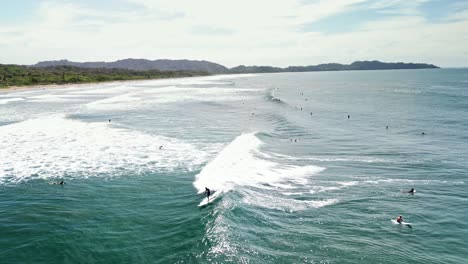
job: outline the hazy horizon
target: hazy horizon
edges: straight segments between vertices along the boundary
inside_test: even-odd
[[[467,67],[468,54],[468,2],[460,0],[419,0],[415,1],[351,0],[334,1],[310,0],[296,0],[279,3],[262,0],[252,2],[243,0],[234,2],[209,0],[199,3],[188,3],[178,0],[141,0],[93,1],[23,0],[3,4],[0,14],[0,63],[29,65],[42,61],[65,59],[78,62],[97,61],[114,61],[127,58],[205,60],[231,67],[242,65],[267,65],[281,67],[296,65],[314,65],[333,62],[345,64],[365,60],[378,60],[384,62],[428,63],[443,67]]]

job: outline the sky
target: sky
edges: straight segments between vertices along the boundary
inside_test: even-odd
[[[269,65],[283,67],[293,65],[312,65],[331,62],[348,63],[358,60],[379,60],[389,62],[419,62],[430,63],[443,67],[459,67],[468,66],[468,0],[230,0],[43,0],[14,0],[2,2],[0,6],[0,64],[33,64],[39,61],[65,59],[76,61],[111,61],[128,58],[209,60],[230,67],[241,65]]]

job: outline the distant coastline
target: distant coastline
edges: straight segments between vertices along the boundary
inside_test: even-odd
[[[230,69],[230,73],[257,73],[290,72],[304,72],[327,71],[340,71],[363,70],[386,70],[409,69],[438,69],[439,67],[431,64],[419,63],[405,63],[401,62],[395,63],[388,63],[377,61],[357,61],[350,64],[329,63],[325,64],[314,65],[306,66],[291,66],[284,68],[275,67],[267,66],[246,66],[242,65]]]
[[[31,86],[77,84],[116,81],[147,80],[155,79],[203,76],[217,74],[275,73],[286,72],[344,71],[357,70],[384,70],[407,69],[436,69],[440,67],[431,64],[419,63],[389,63],[377,61],[358,61],[348,64],[331,63],[305,66],[291,66],[284,68],[269,66],[240,66],[229,68],[219,64],[207,61],[179,60],[160,60],[132,59],[126,59],[113,62],[74,62],[66,60],[50,61],[45,61],[32,65],[8,65],[0,64],[0,88]]]

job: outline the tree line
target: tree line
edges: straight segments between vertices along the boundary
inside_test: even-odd
[[[210,75],[206,72],[196,71],[169,71],[149,70],[141,71],[125,69],[91,68],[83,68],[71,66],[36,67],[32,67],[17,65],[8,65],[0,64],[0,87],[19,86],[44,85],[49,84],[66,84],[87,83],[113,81],[130,80],[143,80],[165,78],[188,77]]]

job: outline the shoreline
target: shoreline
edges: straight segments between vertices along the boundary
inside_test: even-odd
[[[145,79],[121,80],[105,81],[99,82],[77,83],[51,84],[28,85],[24,86],[9,86],[0,88],[0,94],[19,91],[24,91],[40,89],[54,89],[66,87],[78,87],[90,85],[103,84],[122,83],[135,82],[150,81],[165,80],[169,80],[187,78],[194,78],[214,76],[225,75],[233,76],[234,75],[266,74],[298,73],[304,73],[327,72],[348,72],[371,71],[381,71],[404,70],[432,70],[445,69],[440,67],[438,68],[404,69],[386,69],[364,70],[337,70],[315,71],[301,71],[279,72],[263,72],[241,73],[214,74],[207,75],[189,76],[184,76],[163,78]]]
[[[99,82],[77,83],[51,84],[34,85],[26,86],[11,86],[0,88],[0,94],[5,94],[11,92],[37,90],[52,89],[65,88],[80,87],[89,85],[104,84],[115,84],[133,82],[149,81],[164,80],[169,80],[185,78],[202,77],[207,77],[205,76],[187,76],[185,77],[163,78],[148,79],[126,80],[121,80],[107,81]],[[213,76],[212,74],[207,76]]]

